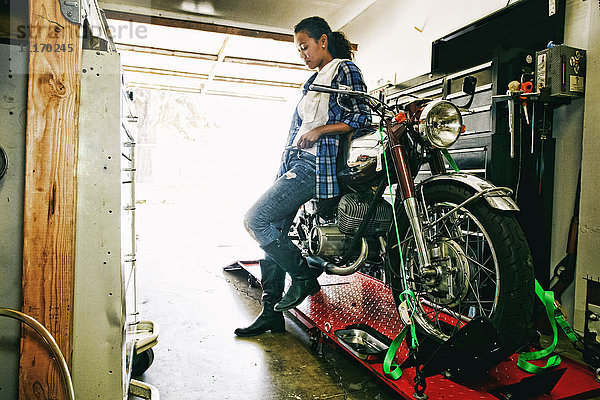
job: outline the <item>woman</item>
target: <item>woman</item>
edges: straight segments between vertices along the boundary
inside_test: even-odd
[[[341,138],[370,125],[372,117],[365,102],[354,98],[344,99],[348,103],[341,107],[337,95],[308,91],[309,84],[315,83],[336,88],[345,87],[353,90],[367,91],[360,70],[350,59],[352,55],[350,44],[342,32],[333,32],[326,21],[318,16],[303,19],[294,29],[295,43],[302,59],[309,68],[317,70],[304,85],[302,98],[295,111],[290,129],[286,148],[282,156],[281,169],[274,183],[258,200],[245,215],[244,224],[250,234],[266,253],[265,259],[260,261],[263,308],[261,313],[249,327],[236,329],[235,334],[239,336],[253,336],[268,331],[285,332],[283,311],[297,306],[309,295],[315,294],[320,290],[320,286],[298,248],[292,243],[287,234],[299,207],[312,198],[323,199],[339,196],[339,188],[336,175],[336,161]],[[282,298],[286,272],[290,274],[293,283]]]

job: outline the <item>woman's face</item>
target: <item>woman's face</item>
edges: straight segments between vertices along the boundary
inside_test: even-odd
[[[295,38],[295,43],[300,54],[301,59],[305,62],[309,69],[320,69],[328,63],[332,58],[327,49],[327,35],[322,35],[320,39],[316,40],[308,36],[307,32],[301,31],[294,34]]]

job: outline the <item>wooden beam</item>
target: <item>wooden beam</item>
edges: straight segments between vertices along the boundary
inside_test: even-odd
[[[125,72],[142,73],[154,75],[179,77],[203,80],[207,80],[209,76],[208,74],[195,73],[191,72],[148,67],[136,66],[124,64],[122,67]],[[268,86],[281,87],[299,89],[302,85],[302,83],[266,80],[228,76],[215,75],[212,81],[237,83],[257,85]]]
[[[266,80],[228,76],[215,76],[212,80],[219,82],[226,82],[243,84],[258,85],[274,87],[281,87],[286,88],[299,89],[302,85],[302,83],[287,82]]]
[[[226,48],[229,40],[229,36],[225,36],[222,44],[219,50],[217,55],[217,59],[211,67],[207,80],[202,87],[201,94],[205,94],[210,86],[218,68],[221,63],[222,63],[225,56]]]
[[[160,90],[172,92],[191,93],[200,93],[201,89],[195,88],[175,86],[158,84],[152,84],[140,82],[130,82],[127,84],[131,87],[154,90]],[[205,94],[207,95],[222,96],[239,98],[243,98],[259,100],[272,101],[285,102],[286,98],[279,96],[260,95],[250,94],[246,94],[237,92],[210,90]]]
[[[230,56],[226,56],[223,61],[227,63],[233,63],[250,65],[261,66],[290,69],[306,71],[310,71],[307,66],[303,64],[293,63],[278,61],[274,61],[258,59],[254,59],[239,57]]]
[[[138,45],[121,43],[116,43],[116,47],[119,52],[123,51],[156,55],[169,56],[204,60],[211,61],[217,61],[219,54],[214,54],[186,51]],[[274,61],[262,59],[257,59],[229,56],[224,56],[223,62],[228,63],[233,63],[260,66],[308,71],[310,70],[302,63],[294,63],[279,61]]]
[[[116,47],[119,52],[125,51],[138,53],[142,53],[156,55],[169,56],[204,60],[211,61],[216,61],[218,56],[214,54],[203,53],[162,48],[130,44],[116,43]]]
[[[36,319],[46,327],[56,340],[69,365],[71,360],[76,198],[76,180],[78,145],[78,127],[81,51],[80,27],[67,21],[61,13],[58,0],[29,0],[30,45],[26,148],[24,235],[23,260],[23,311]],[[25,327],[22,331],[19,377],[19,399],[66,399],[59,373],[45,346],[33,331]]]
[[[197,73],[184,71],[180,71],[168,69],[156,68],[123,64],[122,67],[125,72],[142,73],[154,75],[165,76],[169,76],[187,78],[197,79],[204,80],[208,79],[208,74]]]
[[[108,10],[104,10],[106,18],[116,20],[141,23],[178,28],[192,29],[196,30],[258,38],[272,39],[277,41],[294,42],[294,35],[253,29],[243,28],[195,21],[148,15],[144,15],[127,12]]]
[[[187,20],[148,15],[144,15],[127,12],[111,10],[104,10],[106,18],[116,20],[143,23],[170,27],[190,29],[234,35],[277,40],[277,41],[294,42],[294,35],[261,30],[244,28]],[[358,50],[358,44],[351,43],[351,47],[354,52]]]
[[[132,81],[128,83],[128,87],[131,87],[143,89],[159,90],[173,92],[187,93],[191,93],[200,94],[201,88],[184,87],[178,86],[160,84],[154,83],[149,83]]]

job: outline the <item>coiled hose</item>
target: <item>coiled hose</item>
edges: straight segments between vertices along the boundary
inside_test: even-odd
[[[10,309],[0,307],[0,316],[4,316],[18,320],[26,324],[34,330],[37,334],[41,336],[45,343],[52,353],[58,362],[60,370],[62,374],[62,378],[69,400],[75,400],[74,390],[70,373],[66,361],[55,340],[47,329],[36,320],[33,318],[21,312]]]

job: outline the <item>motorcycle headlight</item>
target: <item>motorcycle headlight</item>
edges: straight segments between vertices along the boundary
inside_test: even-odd
[[[422,139],[433,146],[439,148],[447,148],[455,143],[463,129],[462,118],[460,111],[453,103],[443,100],[429,102],[423,110],[419,119],[418,126],[419,133]]]

